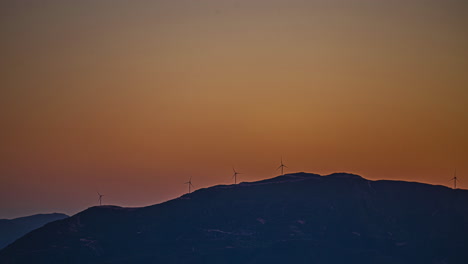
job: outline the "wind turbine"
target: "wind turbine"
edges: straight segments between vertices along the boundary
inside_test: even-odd
[[[191,193],[191,187],[194,187],[191,181],[192,177],[190,177],[190,180],[184,184],[188,184],[188,193]]]
[[[281,168],[281,175],[285,175],[284,174],[283,172],[284,168],[289,168],[287,166],[283,164],[283,161],[281,156],[281,164],[277,169],[277,170]]]
[[[233,168],[233,176],[232,179],[233,177],[235,181],[235,185],[237,181],[237,175],[239,174],[243,174],[238,172]]]
[[[456,170],[455,168],[454,177],[449,181],[454,181],[454,189],[458,188],[455,186],[457,186],[457,182],[458,180],[456,174]]]
[[[101,207],[102,203],[102,197],[105,195],[103,195],[98,192],[97,193],[99,197],[98,200],[99,200],[99,204]]]

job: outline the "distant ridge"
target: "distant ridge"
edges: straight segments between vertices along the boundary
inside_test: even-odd
[[[53,213],[49,214],[40,214],[12,219],[0,219],[0,250],[6,246],[27,233],[42,226],[47,223],[54,221],[63,219],[68,217],[67,215],[58,213]]]
[[[354,174],[336,173],[325,176],[301,172],[288,174],[270,179],[233,185],[222,185],[201,189],[163,203],[141,208],[125,208],[114,206],[92,207],[69,218],[51,223],[26,235],[0,252],[0,263],[267,263],[454,263],[465,263],[468,258],[468,191],[441,186],[401,181],[371,181]]]

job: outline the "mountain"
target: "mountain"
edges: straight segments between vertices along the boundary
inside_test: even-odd
[[[4,248],[4,247],[13,242],[27,233],[44,225],[50,222],[63,219],[69,217],[64,214],[54,213],[51,214],[40,214],[24,217],[12,219],[0,219],[0,249]]]
[[[199,190],[167,202],[143,208],[123,208],[115,206],[92,207],[69,218],[51,223],[26,235],[0,252],[0,263],[10,264],[23,263],[252,263],[428,263],[465,263],[468,258],[468,191],[420,183],[397,181],[370,181],[353,174],[337,173],[326,176],[304,173],[294,173],[262,181],[232,185],[221,185]]]

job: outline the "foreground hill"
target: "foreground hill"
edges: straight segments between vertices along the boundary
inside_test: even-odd
[[[4,247],[13,242],[27,233],[44,225],[50,222],[63,219],[69,217],[64,214],[55,213],[50,214],[40,214],[12,219],[0,219],[0,249],[4,248]]]
[[[390,181],[369,181],[356,175],[342,173],[325,176],[303,173],[296,173],[257,182],[217,186],[200,190],[161,204],[143,208],[125,208],[110,206],[93,207],[64,220],[51,223],[28,234],[0,252],[0,263],[267,263],[456,263],[465,263],[468,258],[468,191],[412,182]]]

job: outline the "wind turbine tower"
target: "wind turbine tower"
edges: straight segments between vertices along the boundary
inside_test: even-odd
[[[191,187],[194,187],[191,181],[192,177],[191,176],[189,181],[184,184],[187,184],[188,186],[188,193],[191,193]]]
[[[233,168],[233,177],[236,185],[237,181],[237,175],[239,174],[243,174],[238,172]]]
[[[277,168],[278,169],[276,170],[281,169],[281,175],[284,175],[284,170],[283,172],[284,168],[289,168],[285,165],[284,164],[281,156],[281,165]]]
[[[98,197],[99,195],[98,201],[99,199],[99,205],[102,206],[102,197],[105,195],[103,195],[98,192]]]
[[[457,189],[457,182],[458,180],[456,175],[456,171],[455,169],[454,176],[451,180],[452,181],[454,181],[454,189]]]

